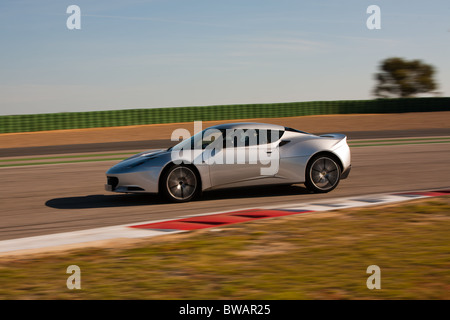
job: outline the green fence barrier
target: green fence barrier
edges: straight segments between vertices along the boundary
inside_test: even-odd
[[[135,109],[83,112],[21,115],[0,116],[0,133],[29,132],[35,131],[119,126],[165,123],[188,122],[197,121],[242,119],[284,117],[328,114],[381,113],[425,112],[438,111],[450,111],[450,96],[440,98],[415,98],[395,99],[361,100],[319,101],[264,104],[230,105],[204,106],[142,109]]]

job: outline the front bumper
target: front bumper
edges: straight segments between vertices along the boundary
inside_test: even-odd
[[[146,171],[125,173],[118,173],[106,172],[107,182],[104,186],[105,190],[108,191],[123,193],[158,193],[158,182],[159,174],[162,168],[156,167],[146,168]]]
[[[124,193],[139,193],[144,192],[142,193],[146,193],[148,192],[144,189],[140,187],[135,185],[119,186],[115,188],[111,185],[109,184],[105,184],[104,187],[106,191]]]

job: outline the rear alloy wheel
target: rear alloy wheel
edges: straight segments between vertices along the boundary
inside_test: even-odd
[[[162,190],[165,196],[170,200],[174,202],[183,202],[190,201],[198,192],[198,187],[199,185],[197,176],[193,169],[187,166],[179,165],[171,168],[167,171],[163,178],[162,183]]]
[[[305,184],[308,190],[312,191],[316,193],[325,193],[330,191],[334,189],[338,184],[340,180],[341,171],[340,167],[337,163],[331,156],[325,155],[320,155],[313,158],[308,164],[306,170],[306,179]]]

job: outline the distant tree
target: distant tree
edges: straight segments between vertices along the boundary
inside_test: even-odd
[[[433,77],[434,77],[435,70],[433,66],[424,63],[420,60],[413,60],[409,61],[398,57],[394,57],[383,60],[379,66],[380,72],[375,74],[375,78],[378,82],[374,90],[374,95],[380,98],[399,97],[412,97],[418,94],[433,92],[438,87]]]

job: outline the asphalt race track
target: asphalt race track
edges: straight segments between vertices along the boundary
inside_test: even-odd
[[[285,204],[345,196],[353,196],[366,194],[427,189],[449,188],[450,184],[450,143],[357,147],[352,149],[352,162],[353,168],[348,179],[341,182],[337,189],[328,194],[309,194],[303,185],[276,187],[264,187],[206,192],[201,199],[189,203],[179,204],[165,203],[155,195],[132,195],[108,193],[103,188],[105,181],[105,171],[118,161],[109,161],[0,168],[1,183],[0,240],[11,239],[109,226],[155,220],[175,218],[187,215],[246,208]]]

